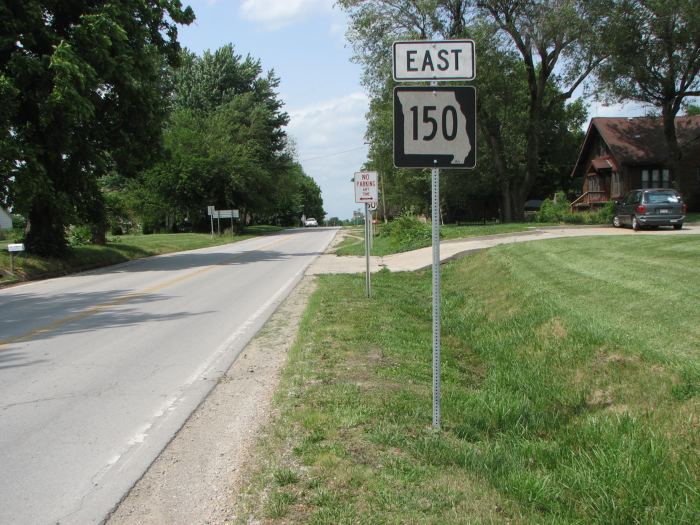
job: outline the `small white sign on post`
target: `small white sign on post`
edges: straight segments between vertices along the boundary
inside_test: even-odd
[[[23,243],[12,243],[7,245],[8,252],[10,253],[10,273],[14,275],[14,258],[16,253],[25,251],[25,247]]]
[[[354,182],[355,190],[355,202],[365,204],[376,204],[378,201],[378,183],[377,185],[378,176],[377,172],[371,171],[355,172]]]

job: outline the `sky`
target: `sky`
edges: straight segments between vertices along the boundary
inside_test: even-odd
[[[273,70],[281,80],[278,92],[290,117],[287,133],[295,143],[299,160],[306,174],[312,177],[321,188],[327,218],[334,217],[348,220],[359,206],[354,201],[354,188],[351,180],[366,160],[368,148],[364,140],[368,99],[360,83],[362,71],[360,66],[351,62],[352,50],[345,38],[347,23],[344,13],[333,6],[335,0],[184,0],[183,4],[192,6],[197,18],[191,26],[179,26],[178,36],[181,45],[200,55],[207,50],[215,50],[231,42],[237,54],[259,59],[265,71]]]
[[[299,160],[306,174],[312,177],[321,188],[327,218],[334,217],[349,219],[360,206],[354,202],[354,187],[352,181],[354,173],[361,170],[368,150],[364,137],[369,100],[361,85],[361,66],[351,61],[353,52],[345,37],[348,22],[345,13],[333,6],[335,0],[184,0],[183,4],[192,6],[197,18],[192,25],[179,27],[179,40],[183,46],[201,55],[206,50],[215,50],[231,42],[237,54],[259,59],[265,71],[273,70],[280,79],[279,94],[291,119],[286,131],[296,145]],[[592,102],[589,106],[589,117],[618,116],[643,116],[647,110],[634,104],[607,106]],[[478,48],[476,59],[478,72]]]

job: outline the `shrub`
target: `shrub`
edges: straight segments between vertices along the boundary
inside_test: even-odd
[[[430,224],[422,222],[412,214],[408,213],[404,213],[383,227],[380,232],[380,236],[387,236],[399,246],[402,251],[405,251],[430,245],[432,238],[432,230]]]
[[[570,209],[570,202],[568,201],[564,192],[557,192],[553,200],[548,198],[543,201],[543,202],[539,212],[535,216],[536,222],[564,222],[566,217],[570,217],[572,215]]]
[[[595,211],[581,212],[572,213],[570,207],[570,203],[563,192],[558,192],[554,199],[545,199],[540,210],[534,217],[534,222],[549,222],[573,224],[585,224],[589,225],[602,224],[609,224],[612,220],[614,203],[610,202],[606,203],[603,207]]]
[[[89,225],[70,225],[68,232],[68,241],[71,246],[78,246],[90,244],[92,238],[92,234],[91,229]]]

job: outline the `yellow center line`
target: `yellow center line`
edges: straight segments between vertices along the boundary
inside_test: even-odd
[[[127,293],[107,302],[99,304],[77,313],[61,318],[46,325],[32,330],[25,334],[0,340],[0,348],[12,344],[26,342],[42,334],[51,332],[67,324],[84,319],[95,314],[125,303],[130,300],[160,291],[173,285],[196,277],[237,259],[243,256],[276,245],[286,240],[291,236],[285,235],[254,250],[250,250],[239,253],[221,263],[204,267],[153,286],[137,291]]]

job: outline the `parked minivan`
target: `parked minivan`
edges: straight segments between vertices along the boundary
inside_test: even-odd
[[[682,228],[687,208],[679,193],[672,189],[635,189],[625,194],[622,200],[615,202],[613,220],[613,226],[618,227],[629,224],[636,232],[644,227],[672,226],[678,230]]]

